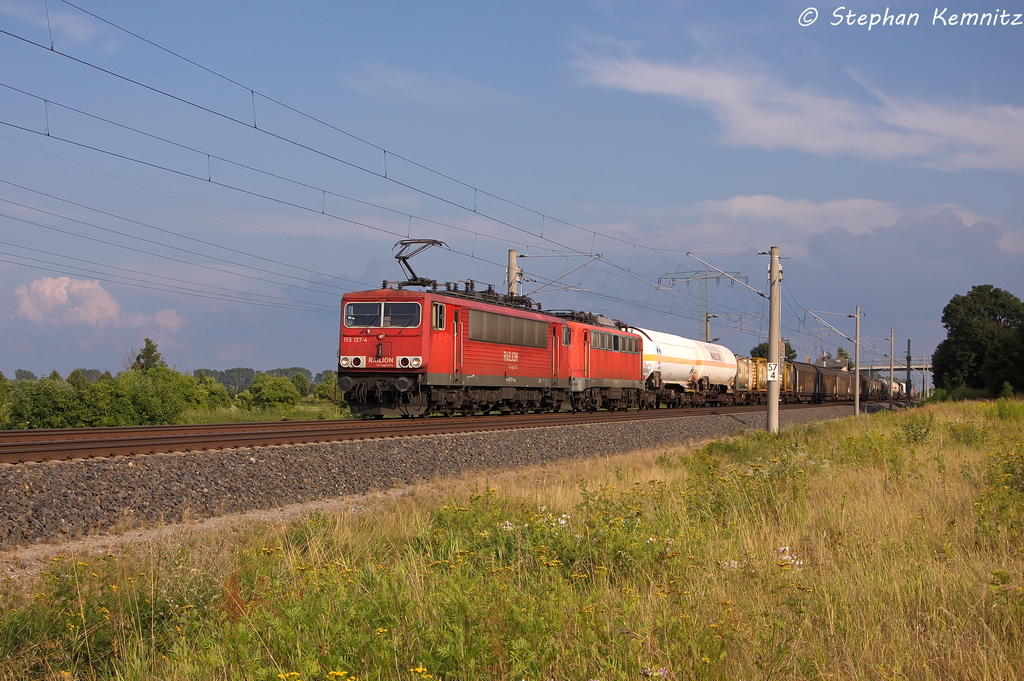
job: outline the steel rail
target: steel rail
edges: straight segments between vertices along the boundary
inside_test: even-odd
[[[764,411],[764,406],[729,406],[709,409],[666,409],[620,412],[533,414],[510,416],[481,416],[449,418],[267,422],[147,427],[62,429],[5,431],[0,439],[0,463],[20,463],[81,458],[124,456],[259,446],[272,446],[502,430],[525,428],[578,425],[733,414]],[[815,407],[829,405],[785,405],[787,409]]]

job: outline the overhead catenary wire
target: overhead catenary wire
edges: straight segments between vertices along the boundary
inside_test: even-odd
[[[213,185],[301,210],[323,215],[330,218],[402,238],[402,234],[397,232],[328,212],[324,213],[314,208],[216,180],[211,181],[194,174],[97,147],[51,134],[44,136],[50,139],[127,161],[137,163],[151,168]],[[668,309],[645,305],[612,296],[598,294],[592,291],[581,291],[586,295],[625,304],[657,310],[663,313],[687,319],[693,318]],[[503,263],[488,260],[477,255],[463,252],[453,248],[453,253],[499,267],[504,267]],[[41,132],[0,120],[0,124],[35,135],[41,135]]]
[[[80,268],[15,254],[3,253],[5,255],[48,265],[48,267],[42,267],[38,265],[30,265],[23,262],[4,259],[0,259],[0,262],[66,275],[68,271],[79,272],[86,276],[94,275],[95,280],[162,292],[166,292],[166,287],[144,283],[135,283],[104,273],[100,273]],[[191,297],[211,299],[266,307],[337,315],[337,309],[317,309],[295,304],[290,305],[239,298],[232,298],[216,294],[199,292],[176,292],[180,295],[186,295]]]
[[[186,291],[207,293],[211,291],[221,291],[228,295],[246,296],[265,300],[269,302],[279,301],[290,306],[300,304],[305,308],[334,312],[338,311],[336,306],[317,303],[299,301],[283,297],[257,293],[209,284],[203,284],[201,288],[195,288],[196,283],[169,276],[156,274],[119,266],[52,252],[6,241],[0,241],[0,245],[16,248],[36,253],[106,268],[112,270],[117,270],[174,283],[169,285],[172,289]],[[132,281],[146,282],[149,280],[124,277]],[[14,257],[28,257],[9,253],[5,254]],[[40,261],[56,265],[53,261]],[[122,275],[107,275],[120,277]],[[181,283],[185,286],[176,286]],[[237,300],[242,298],[231,298]]]
[[[479,194],[491,197],[508,204],[530,212],[541,217],[541,235],[512,223],[480,211],[477,206],[470,207],[431,192],[426,191],[412,185],[398,181],[391,177],[382,178],[408,189],[464,210],[469,210],[501,226],[509,227],[529,236],[539,239],[565,249],[581,252],[576,249],[548,238],[543,232],[543,225],[549,220],[575,228],[591,234],[594,240],[598,236],[624,244],[631,245],[635,248],[642,248],[646,250],[660,253],[667,261],[664,251],[587,228],[553,217],[519,203],[480,189],[453,177],[378,146],[360,138],[315,117],[300,111],[271,97],[267,96],[252,88],[247,88],[250,92],[250,97],[254,99],[257,94],[264,98],[299,114],[307,117],[353,138],[370,145],[388,154],[435,174],[474,190],[474,195]],[[255,125],[251,126],[246,122],[213,109],[123,75],[60,51],[54,51],[54,53],[78,63],[106,74],[163,96],[169,97],[183,104],[195,107],[202,111],[251,129],[258,129]],[[288,137],[263,130],[259,131],[263,133],[297,147],[378,177],[382,174],[370,168],[354,163],[292,140]],[[67,139],[60,139],[67,143],[75,144],[83,148],[110,154],[116,157],[141,163],[157,168],[193,177],[191,174],[155,164],[139,159],[130,159],[126,156]],[[640,276],[631,271],[631,267],[623,267],[610,259],[606,259],[607,264],[632,279],[652,283],[653,279]],[[219,186],[225,186],[235,190],[255,196],[277,201],[285,205],[305,209],[309,208],[271,197],[239,187],[231,187],[222,182]],[[214,71],[203,66],[135,34],[131,34],[145,42],[168,52],[218,76],[224,77]],[[331,215],[331,217],[372,229],[376,229],[399,236],[396,232],[385,230],[336,215]],[[601,297],[618,303],[631,305],[635,307],[647,307],[630,300],[623,300],[617,296],[602,295]],[[44,47],[36,42],[1,29],[0,32],[33,46]],[[454,251],[458,254],[476,259],[480,259],[475,253],[468,254],[458,251]],[[91,15],[121,30],[125,30],[97,15]],[[693,318],[673,311],[667,313],[686,318]],[[12,127],[30,132],[37,132],[20,126],[12,125]],[[595,296],[593,291],[581,291],[582,295]],[[479,233],[474,233],[474,237],[479,236],[494,238],[490,235]],[[348,200],[361,201],[352,197],[338,195]],[[208,170],[207,180],[211,179],[212,171]],[[500,264],[481,259],[482,261],[494,265]],[[232,81],[238,87],[245,88],[242,84]],[[82,9],[71,3],[66,3],[78,9]],[[326,215],[326,209],[322,208],[320,212]],[[196,175],[193,179],[200,179]],[[281,179],[289,179],[278,176]]]
[[[401,181],[396,180],[393,176],[386,177],[380,172],[317,149],[265,129],[255,128],[245,121],[142,82],[55,49],[52,53],[103,73],[225,120],[259,132],[265,135],[349,167],[374,176],[446,204],[478,215],[499,225],[513,229],[535,238],[539,238],[560,248],[582,253],[577,249],[521,227],[515,224],[458,202]],[[417,166],[464,186],[534,214],[592,234],[595,239],[599,236],[628,245],[635,245],[648,251],[659,252],[657,249],[583,227],[545,214],[518,203],[480,189],[389,151],[392,156],[409,162]],[[42,44],[0,28],[0,33],[41,49],[46,49]],[[280,104],[295,112],[327,125],[318,119],[286,105]],[[609,260],[606,263],[617,269],[627,273],[627,269]],[[331,126],[331,128],[364,142],[362,139]],[[236,83],[235,84],[254,92],[259,92]],[[267,96],[268,101],[279,102]],[[383,147],[372,146],[383,151]],[[177,54],[160,47],[170,53]],[[147,40],[148,44],[155,44]]]
[[[650,247],[596,231],[558,218],[483,189],[381,146],[332,124],[318,117],[303,111],[250,86],[240,82],[124,27],[116,23],[89,11],[67,0],[60,0],[65,4],[176,58],[186,62],[249,93],[253,97],[257,95],[289,111],[381,152],[384,159],[386,176],[386,157],[390,155],[423,170],[474,191],[474,198],[478,193],[531,213],[541,218],[541,229],[539,237],[543,239],[544,225],[547,220],[552,220],[560,224],[625,244],[646,249],[655,253],[662,253],[663,249]],[[477,212],[474,199],[473,212]]]
[[[280,261],[201,239],[168,229],[106,211],[15,183],[0,179],[0,183],[55,200],[102,215],[120,220],[180,238],[227,251],[237,254],[331,279],[335,279],[365,286],[369,284],[339,276]],[[0,201],[7,202],[34,210],[41,210],[35,208],[16,203],[0,197]],[[205,257],[204,255],[187,249],[179,249],[197,256]],[[139,237],[110,230],[131,238],[142,239]],[[243,267],[249,266],[225,260],[220,261],[233,264]],[[269,273],[278,274],[267,270],[257,270]],[[159,244],[171,248],[177,248],[164,244]],[[94,225],[90,225],[102,229],[108,229]],[[160,242],[150,241],[155,244]]]
[[[73,218],[5,199],[0,198],[0,202],[7,203],[36,212],[115,234],[172,250],[200,257],[205,257],[228,264],[272,275],[302,282],[308,284],[308,280],[298,277],[246,265],[166,244]],[[25,218],[4,213],[0,213],[2,217],[72,236],[136,252],[218,272],[229,272],[220,268],[142,249],[56,227],[39,222],[31,221]],[[235,275],[279,285],[283,283],[254,275],[234,272]],[[320,293],[335,295],[328,291],[318,291]],[[337,285],[324,285],[337,289]]]

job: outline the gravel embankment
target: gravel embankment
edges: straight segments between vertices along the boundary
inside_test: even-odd
[[[709,416],[600,425],[550,427],[469,434],[426,436],[350,442],[245,448],[228,450],[0,466],[0,548],[69,538],[122,528],[208,517],[372,491],[475,470],[509,468],[573,458],[622,453],[646,448],[674,446],[734,433],[749,428],[764,428],[765,413]],[[851,415],[850,405],[780,412],[782,426]]]

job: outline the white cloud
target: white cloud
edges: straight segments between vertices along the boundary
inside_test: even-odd
[[[45,277],[30,284],[18,286],[13,293],[18,300],[18,308],[14,316],[38,323],[43,322],[61,326],[91,326],[99,328],[107,326],[135,328],[152,327],[171,332],[180,330],[186,322],[172,309],[163,310],[153,313],[125,313],[115,298],[96,281],[73,279],[69,277]]]
[[[716,221],[747,222],[754,221],[763,225],[785,225],[788,230],[809,235],[840,224],[853,234],[864,233],[884,224],[892,224],[904,211],[890,203],[868,199],[843,199],[818,203],[803,199],[791,200],[769,195],[738,195],[722,201],[706,201],[696,204],[693,210],[697,214]]]
[[[852,234],[863,234],[881,226],[893,224],[905,213],[905,209],[892,203],[862,198],[847,198],[818,202],[802,199],[789,199],[771,195],[738,195],[721,200],[708,200],[672,209],[645,211],[632,207],[589,206],[591,212],[605,216],[629,215],[621,220],[587,224],[591,228],[629,240],[647,244],[662,250],[699,252],[763,250],[772,245],[781,246],[789,256],[806,254],[808,238],[833,226],[842,227]]]
[[[42,27],[50,27],[62,33],[69,38],[77,42],[88,42],[96,39],[101,34],[100,25],[93,20],[82,15],[60,10],[50,9],[48,15],[39,7],[9,0],[0,0],[0,13]]]
[[[639,93],[676,97],[708,108],[723,127],[724,140],[729,144],[773,149],[788,148],[824,155],[846,154],[873,160],[905,160],[920,166],[950,170],[965,169],[1024,170],[1024,109],[1004,105],[940,104],[888,96],[850,74],[875,97],[873,102],[862,103],[791,87],[781,79],[732,67],[662,63],[643,60],[627,49],[623,55],[612,56],[581,53],[573,63],[587,83]]]

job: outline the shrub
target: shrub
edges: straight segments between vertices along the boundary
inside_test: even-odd
[[[267,374],[259,374],[253,382],[248,391],[250,395],[252,408],[259,409],[267,409],[279,406],[292,406],[298,403],[300,398],[299,391],[289,379],[281,377],[274,377]]]
[[[300,397],[303,397],[309,394],[310,390],[310,382],[308,377],[302,373],[295,373],[289,378],[299,393]]]
[[[6,427],[13,429],[60,428],[73,427],[81,422],[81,405],[75,388],[61,378],[49,377],[41,380],[19,382],[12,395]]]
[[[336,402],[340,394],[337,388],[337,374],[333,371],[326,371],[321,374],[321,379],[314,389],[313,393],[316,398],[323,401]]]
[[[198,380],[199,388],[203,405],[207,408],[227,407],[231,405],[231,399],[226,387],[211,376],[203,375]]]

